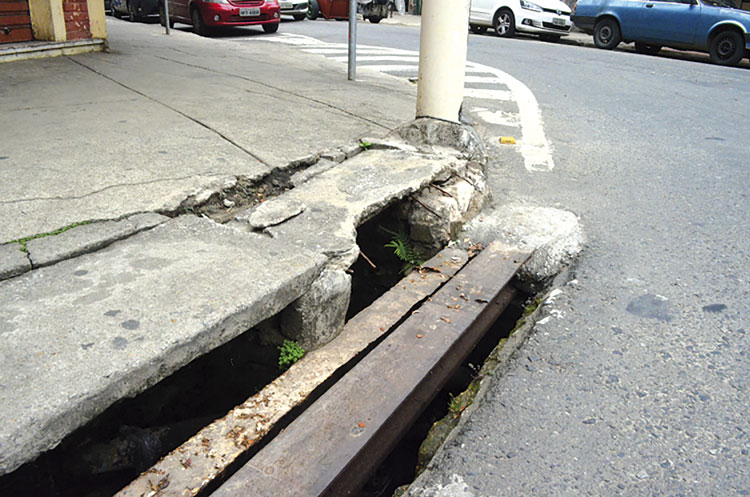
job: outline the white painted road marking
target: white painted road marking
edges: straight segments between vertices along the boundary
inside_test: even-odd
[[[466,63],[465,98],[484,101],[484,106],[475,109],[478,118],[490,124],[516,127],[520,127],[520,136],[517,140],[519,151],[524,160],[525,169],[532,172],[553,170],[554,166],[550,145],[545,134],[540,108],[533,94],[527,86],[508,74],[495,68],[471,62]],[[395,64],[363,64],[361,68],[386,73],[418,73],[418,52],[384,47],[358,45],[358,62],[396,62]],[[348,46],[344,43],[327,43],[307,36],[290,34],[281,34],[276,36],[256,38],[252,40],[282,43],[299,47],[306,52],[324,55],[337,62],[345,62]],[[518,114],[486,108],[488,101],[505,102],[514,102],[518,107]],[[471,85],[485,85],[481,88],[471,87]],[[412,64],[399,64],[398,62],[408,62]],[[486,87],[494,84],[496,88]]]

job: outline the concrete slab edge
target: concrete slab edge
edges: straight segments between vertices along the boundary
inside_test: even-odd
[[[101,39],[53,43],[38,45],[32,45],[0,49],[0,63],[31,59],[52,57],[64,55],[75,55],[98,51],[105,51],[107,47],[105,40]]]
[[[75,239],[80,227],[86,225],[95,225],[102,228],[101,236],[86,233],[87,242],[78,247],[68,242],[68,247],[56,249],[51,242],[56,236],[41,234],[2,244],[0,250],[0,281],[14,277],[36,268],[52,265],[58,262],[102,249],[117,241],[122,240],[145,230],[150,229],[169,219],[168,215],[178,214],[187,209],[195,209],[208,202],[212,196],[228,191],[236,185],[238,178],[230,184],[222,184],[219,188],[202,190],[191,195],[183,201],[176,210],[162,213],[134,213],[119,219],[88,222],[65,231],[66,237]],[[275,168],[256,177],[243,178],[250,181],[259,182],[275,173],[309,168],[324,158],[339,163],[355,156],[367,148],[361,145],[362,139],[334,149],[315,153],[290,161],[287,165]],[[116,234],[107,229],[112,223],[142,215],[150,215],[162,217],[162,221],[158,223],[122,231]],[[55,50],[85,48],[94,45],[103,44],[103,40],[86,41],[80,42],[72,42],[44,44],[35,49]],[[43,246],[44,256],[38,255],[32,250],[26,248],[29,243],[38,246]],[[20,53],[32,53],[32,47],[22,47],[14,49]],[[313,174],[303,178],[307,181],[318,174]],[[19,257],[12,253],[16,250],[24,255]],[[0,62],[5,54],[0,49]],[[6,50],[12,56],[16,51]],[[321,168],[319,174],[327,169]],[[41,243],[36,240],[46,240]]]
[[[28,263],[28,265],[17,256],[6,260],[5,251],[0,251],[0,281],[14,277],[31,270],[50,265],[82,255],[100,250],[116,242],[155,227],[170,219],[165,216],[154,213],[142,213],[133,215],[117,220],[110,220],[80,223],[57,234],[39,235],[34,238],[11,242],[0,247],[11,247],[19,252]]]

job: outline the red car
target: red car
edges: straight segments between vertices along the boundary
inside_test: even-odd
[[[266,33],[273,33],[277,31],[280,23],[280,6],[278,0],[168,0],[168,5],[170,26],[178,22],[192,25],[195,33],[204,36],[208,35],[213,28],[223,27],[254,25],[261,25]],[[166,25],[166,18],[162,1],[159,8],[160,18],[162,25]]]

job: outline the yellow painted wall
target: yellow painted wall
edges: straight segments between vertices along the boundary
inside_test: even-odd
[[[103,0],[88,0],[87,3],[90,25],[90,30],[92,38],[107,39],[106,24],[106,20]]]
[[[34,37],[35,40],[54,41],[66,41],[66,30],[62,4],[62,0],[29,0],[30,15]]]

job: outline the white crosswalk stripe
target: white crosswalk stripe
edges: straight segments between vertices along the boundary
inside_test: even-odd
[[[469,109],[472,115],[503,132],[517,136],[518,149],[524,161],[525,168],[529,171],[549,171],[555,168],[550,145],[545,135],[540,109],[535,97],[528,87],[508,74],[495,68],[467,61],[466,67],[464,108]],[[377,46],[357,45],[357,68],[389,74],[398,77],[413,77],[418,74],[419,52]],[[276,36],[258,38],[254,40],[280,43],[295,46],[307,53],[322,55],[336,62],[347,63],[348,44],[344,43],[328,43],[307,36],[291,34],[281,34]]]
[[[385,61],[408,62],[417,62],[418,64],[419,58],[418,56],[391,55],[366,55],[362,56],[358,51],[356,58],[357,62],[371,62],[376,61],[380,62]],[[347,62],[348,56],[338,56],[334,57],[331,57],[332,60],[340,62]]]

